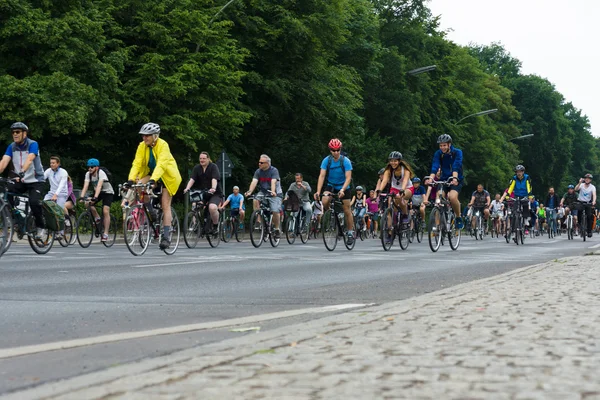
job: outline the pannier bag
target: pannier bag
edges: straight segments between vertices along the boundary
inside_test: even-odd
[[[65,219],[64,212],[63,208],[59,206],[56,202],[47,200],[42,203],[44,216],[46,223],[46,227],[53,231],[59,231],[64,230],[64,225]]]

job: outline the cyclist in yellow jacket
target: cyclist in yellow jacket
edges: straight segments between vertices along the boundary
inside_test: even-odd
[[[143,140],[139,145],[128,178],[127,186],[133,185],[135,181],[141,183],[151,183],[153,188],[163,185],[166,190],[162,190],[161,204],[163,212],[163,231],[160,243],[160,248],[165,249],[170,246],[171,228],[172,220],[171,205],[172,197],[177,191],[182,181],[176,162],[171,153],[168,145],[166,141],[159,138],[160,132],[160,125],[153,123],[145,123],[138,134],[142,135]]]

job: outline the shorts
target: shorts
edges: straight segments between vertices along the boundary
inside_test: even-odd
[[[235,217],[239,216],[240,212],[240,209],[238,208],[234,209],[231,209],[230,212],[231,217]]]
[[[455,186],[454,185],[448,186],[444,186],[444,191],[445,193],[449,193],[451,191],[457,191],[459,194],[463,186],[463,182],[459,180],[459,184]],[[446,177],[448,178],[443,178],[440,180],[447,180],[451,177]]]
[[[333,194],[333,195],[337,195],[341,189],[336,189],[329,185],[325,188],[324,192],[329,192]],[[349,196],[349,190],[345,190],[347,191],[344,191],[344,198],[340,199],[343,201],[350,201],[352,198],[352,196]]]
[[[101,202],[104,207],[109,207],[110,209],[111,203],[112,205],[114,195],[110,193],[102,192],[101,192],[96,203],[97,204]]]
[[[267,196],[263,193],[258,193],[255,197],[260,203],[263,199],[269,202],[269,211],[272,212],[279,212],[281,211],[282,203],[282,197],[278,196],[275,197],[271,196]]]
[[[356,208],[354,211],[354,217],[362,218],[365,216],[366,212],[366,208]]]
[[[366,213],[366,215],[370,217],[373,221],[378,221],[379,219],[379,214],[378,212],[376,213]]]
[[[64,208],[66,202],[68,198],[68,196],[64,195],[59,195],[57,198],[56,202],[60,207]],[[51,200],[54,195],[54,194],[49,193],[45,195],[44,200]]]
[[[492,218],[499,218],[503,217],[504,214],[503,211],[496,211],[491,214]]]

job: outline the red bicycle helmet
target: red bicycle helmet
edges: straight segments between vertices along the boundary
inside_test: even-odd
[[[329,141],[328,146],[330,150],[337,150],[341,149],[342,145],[342,143],[339,139],[335,138],[334,138]]]

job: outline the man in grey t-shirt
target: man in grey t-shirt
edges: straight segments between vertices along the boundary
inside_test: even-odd
[[[312,217],[312,209],[310,201],[309,194],[312,191],[310,186],[307,182],[303,181],[303,175],[300,173],[295,173],[295,182],[290,185],[287,192],[294,192],[297,196],[301,203],[301,206],[304,211],[306,215],[305,222],[303,229],[307,228],[308,224],[309,224]]]
[[[280,236],[280,214],[283,195],[280,180],[279,170],[271,165],[271,160],[268,155],[264,154],[259,157],[259,167],[255,172],[249,188],[245,195],[247,197],[253,193],[258,185],[259,191],[254,202],[254,210],[260,209],[259,200],[266,199],[269,203],[269,209],[272,213],[273,217],[274,231],[274,235],[277,240]]]

